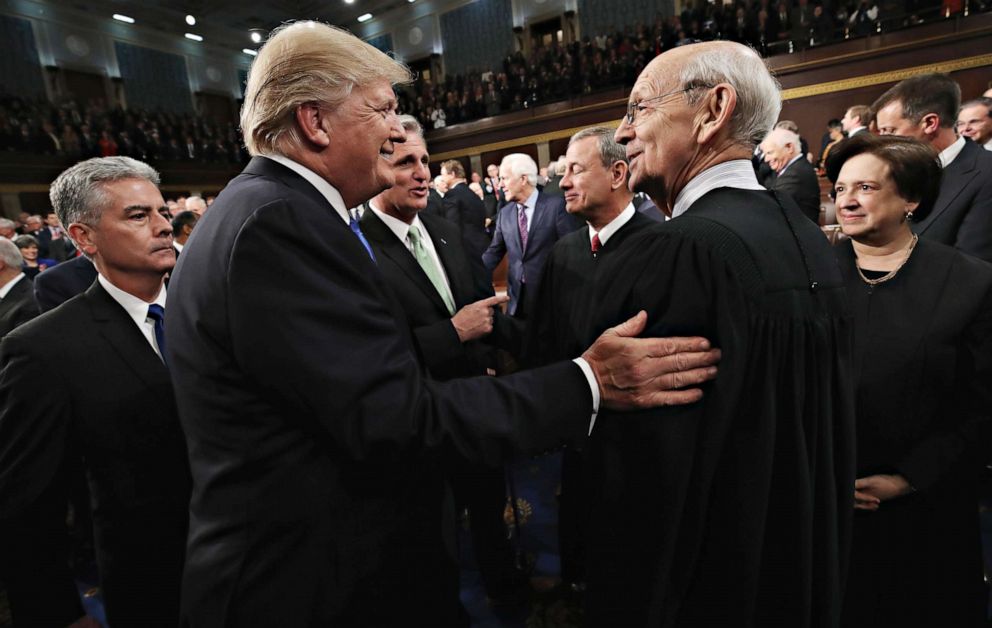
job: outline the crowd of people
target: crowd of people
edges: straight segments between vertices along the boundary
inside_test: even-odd
[[[492,603],[527,604],[531,585],[506,543],[502,521],[505,461],[563,449],[559,522],[562,591],[583,603],[589,626],[984,626],[988,619],[977,524],[981,473],[992,457],[992,95],[966,94],[948,74],[925,74],[899,82],[870,105],[851,105],[814,154],[781,114],[781,89],[755,50],[735,42],[711,41],[667,49],[639,69],[619,128],[583,128],[544,175],[530,156],[516,152],[472,174],[458,160],[444,161],[433,191],[423,124],[398,110],[395,86],[413,80],[407,68],[342,30],[309,22],[284,25],[262,47],[250,74],[240,122],[251,161],[211,204],[198,197],[166,202],[156,169],[130,156],[85,158],[58,175],[49,192],[54,214],[0,223],[0,321],[11,321],[0,345],[0,572],[16,625],[96,625],[83,611],[67,557],[68,504],[87,503],[108,626],[467,626],[460,599],[453,503],[470,509],[474,551]],[[843,240],[832,246],[819,227],[823,215],[802,192],[819,166],[829,181]],[[494,293],[493,272],[506,259],[507,295]],[[28,277],[30,268],[57,254],[65,260]]]
[[[668,19],[659,16],[650,25],[640,22],[565,44],[544,45],[536,39],[528,55],[518,51],[507,54],[499,68],[470,69],[463,74],[448,73],[441,82],[419,79],[400,96],[401,110],[416,116],[424,128],[431,129],[519,110],[619,86],[631,86],[648,62],[663,52],[688,43],[715,40],[727,40],[747,44],[767,57],[923,23],[960,14],[965,4],[956,1],[910,0],[899,3],[882,3],[867,0],[834,4],[804,0],[737,0],[732,3],[701,2]],[[972,13],[990,9],[992,3],[975,2],[968,8]]]
[[[84,102],[74,99],[67,99],[57,105],[42,99],[30,99],[8,94],[0,94],[0,151],[59,156],[74,160],[110,156],[127,156],[152,163],[189,161],[202,163],[243,164],[248,160],[238,130],[233,124],[216,122],[199,115],[109,107],[103,100],[94,99]]]

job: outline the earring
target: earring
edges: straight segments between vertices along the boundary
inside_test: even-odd
[[[912,220],[914,215],[912,211],[907,211],[905,214],[905,218],[908,222]]]

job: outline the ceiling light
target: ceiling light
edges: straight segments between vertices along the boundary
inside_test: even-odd
[[[203,41],[203,37],[199,35],[191,33],[185,33],[186,38],[194,41],[201,42]]]
[[[257,56],[257,51],[252,49],[246,48],[242,50],[242,52],[251,56]]]
[[[345,3],[350,5],[351,4],[352,4],[356,1],[354,0],[344,0]]]
[[[372,15],[371,13],[365,13],[357,18],[360,23],[362,23],[371,20],[373,16]]]
[[[135,23],[135,19],[125,15],[119,14],[113,14],[113,19],[123,22],[131,24]]]
[[[185,18],[187,25],[194,26],[196,23],[196,18],[192,15],[187,14]]]
[[[260,43],[262,39],[262,34],[256,31],[252,31],[250,34],[250,37],[253,43]]]

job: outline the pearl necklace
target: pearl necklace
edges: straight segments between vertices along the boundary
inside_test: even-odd
[[[861,260],[856,260],[856,268],[861,279],[867,284],[872,287],[890,280],[896,276],[896,275],[907,262],[911,255],[919,239],[917,234],[914,234],[908,247],[905,257],[897,267],[883,276],[876,279],[870,279],[866,277],[861,268],[859,262]]]

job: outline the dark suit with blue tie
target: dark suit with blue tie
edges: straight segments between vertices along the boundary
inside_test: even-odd
[[[580,222],[566,212],[564,198],[538,193],[534,210],[527,229],[527,244],[524,248],[520,232],[519,220],[520,204],[512,203],[504,206],[497,217],[493,241],[483,255],[483,263],[489,272],[493,271],[505,255],[509,255],[508,288],[510,299],[506,310],[509,314],[521,317],[526,313],[526,294],[536,295],[546,259],[556,242],[561,238],[582,226]]]

